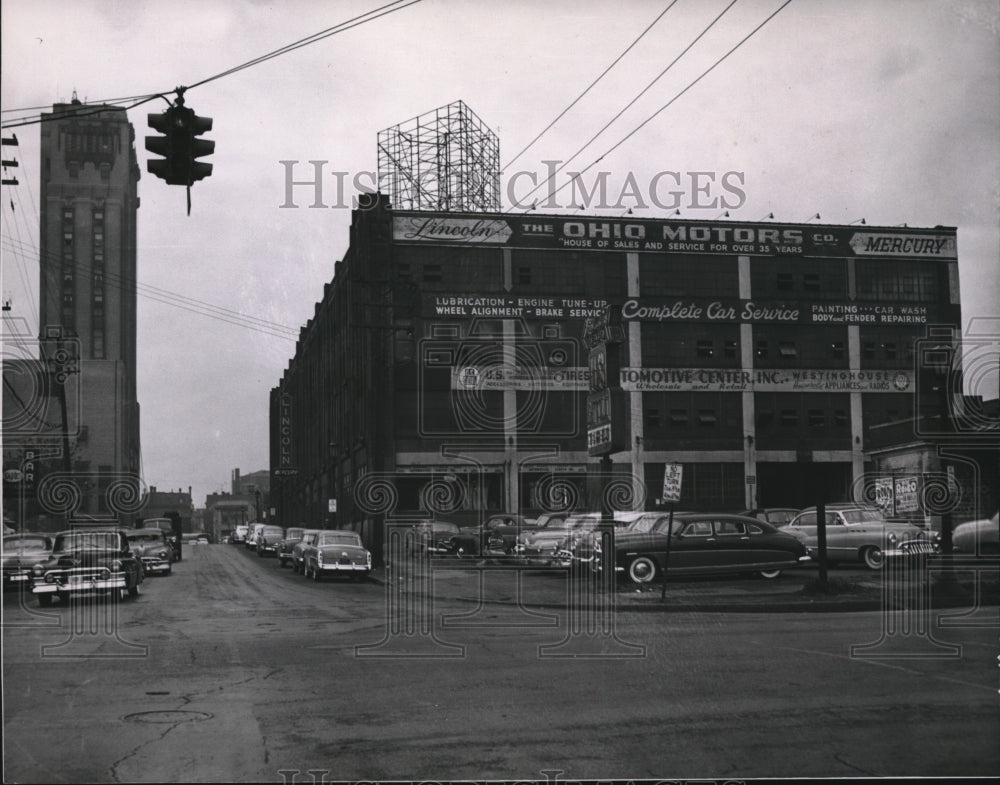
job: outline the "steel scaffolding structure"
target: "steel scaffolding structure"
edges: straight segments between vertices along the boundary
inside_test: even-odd
[[[496,211],[500,210],[499,145],[498,137],[460,100],[378,132],[378,189],[389,196],[391,205],[398,209],[459,211]]]

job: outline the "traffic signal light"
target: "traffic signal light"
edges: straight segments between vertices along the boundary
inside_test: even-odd
[[[153,130],[161,132],[164,136],[146,136],[145,149],[155,154],[164,156],[163,159],[152,159],[147,162],[147,168],[150,173],[165,180],[167,184],[190,186],[193,182],[211,176],[213,165],[195,159],[212,154],[215,146],[215,141],[194,138],[212,128],[212,118],[198,117],[192,109],[183,106],[179,98],[177,105],[171,107],[161,114],[148,114],[148,124]]]

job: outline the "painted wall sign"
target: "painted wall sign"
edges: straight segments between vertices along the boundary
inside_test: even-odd
[[[674,323],[825,324],[865,325],[922,325],[945,321],[952,317],[935,305],[900,303],[833,301],[786,301],[748,300],[733,298],[628,298],[619,306],[623,321]],[[425,317],[568,319],[593,319],[607,313],[608,301],[604,299],[556,297],[524,297],[498,294],[494,295],[430,294],[423,296],[422,313]]]
[[[777,369],[623,368],[621,372],[622,389],[633,391],[774,392],[911,392],[914,388],[913,372],[909,370]]]
[[[954,229],[885,227],[860,231],[857,227],[796,224],[680,221],[676,220],[627,220],[598,217],[575,219],[562,216],[512,216],[490,215],[474,218],[446,214],[401,212],[393,216],[393,239],[399,242],[461,244],[529,248],[693,254],[863,257],[957,259]]]

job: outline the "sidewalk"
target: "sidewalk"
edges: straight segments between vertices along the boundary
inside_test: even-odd
[[[939,562],[901,577],[898,571],[863,573],[830,570],[825,591],[819,587],[817,567],[809,567],[788,571],[776,579],[728,576],[710,579],[668,580],[664,594],[662,583],[639,587],[620,582],[614,595],[615,609],[628,612],[844,612],[914,609],[994,608],[1000,604],[1000,563],[994,559],[964,560],[956,563],[949,572]],[[570,579],[569,572],[495,563],[484,560],[439,560],[433,560],[430,575],[401,575],[394,579],[383,567],[373,571],[372,580],[407,593],[432,595],[437,598],[491,605],[518,605],[525,608],[564,609],[571,603],[602,602],[605,596],[596,584],[585,579]]]

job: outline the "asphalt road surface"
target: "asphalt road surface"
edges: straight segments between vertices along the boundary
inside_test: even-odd
[[[877,613],[667,613],[620,611],[609,616],[569,610],[424,598],[372,582],[311,582],[236,545],[189,547],[171,577],[146,578],[139,599],[59,604],[43,611],[9,591],[4,597],[4,782],[202,782],[497,779],[834,777],[995,775],[1000,769],[996,614],[938,624]],[[565,590],[564,576],[531,573],[523,581]]]

